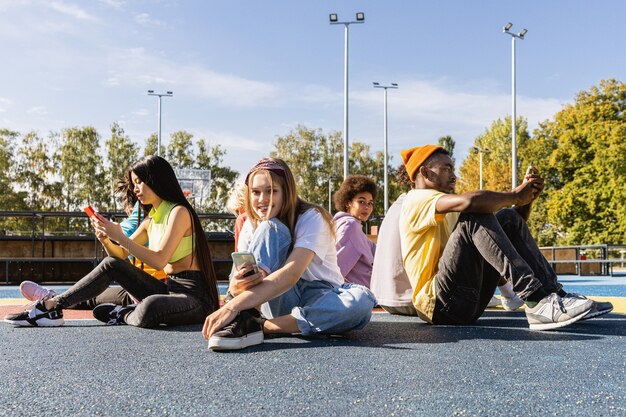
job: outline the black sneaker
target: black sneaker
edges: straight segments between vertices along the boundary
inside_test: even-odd
[[[593,304],[591,310],[582,318],[579,320],[585,320],[598,317],[610,313],[613,309],[612,303],[592,300]],[[566,295],[573,298],[584,299],[588,299],[586,296],[575,293],[569,293]]]
[[[50,310],[46,309],[43,301],[38,301],[27,310],[20,313],[6,315],[4,321],[17,326],[25,327],[29,326],[50,327],[56,327],[64,324],[63,313],[61,306],[59,305]]]
[[[127,324],[125,320],[126,316],[136,308],[136,304],[132,304],[125,306],[118,305],[111,303],[104,303],[96,306],[93,310],[93,314],[96,319],[103,322],[107,325],[123,325]]]
[[[263,343],[264,339],[261,316],[258,310],[253,309],[243,311],[228,325],[221,330],[212,335],[209,340],[208,345],[209,349],[216,350],[237,350]]]

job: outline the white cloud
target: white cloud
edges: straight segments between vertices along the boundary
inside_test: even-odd
[[[398,90],[388,90],[388,105],[393,113],[393,118],[418,123],[448,123],[452,125],[463,125],[469,128],[474,127],[487,127],[493,121],[511,114],[511,97],[509,93],[493,92],[490,86],[483,91],[466,89],[462,86],[449,86],[450,82],[415,80],[405,80]],[[550,117],[560,110],[562,105],[560,100],[553,98],[540,98],[517,95],[516,115],[528,118],[529,126],[534,126],[545,119]],[[352,93],[355,104],[367,108],[379,110],[382,103],[382,94],[378,90],[366,91],[362,90]]]
[[[134,21],[139,24],[144,25],[161,26],[163,23],[157,19],[152,18],[149,14],[145,13],[139,13],[141,14],[136,14],[134,17]]]
[[[39,106],[35,106],[37,107],[33,107],[28,110],[27,111],[28,114],[45,115],[48,114],[47,108],[45,107]]]
[[[120,70],[116,77],[121,85],[137,86],[137,84],[143,85],[147,88],[162,88],[212,100],[226,105],[246,107],[260,105],[267,106],[276,105],[277,101],[281,95],[282,89],[271,83],[252,80],[230,74],[223,74],[195,65],[179,64],[165,59],[147,54],[143,48],[134,48],[114,51],[109,57],[110,62],[125,62],[125,67]]]
[[[116,9],[120,9],[126,2],[123,0],[98,0],[102,3]]]
[[[134,116],[144,117],[149,115],[151,113],[146,109],[139,109],[132,112],[133,117]]]
[[[3,98],[0,97],[0,112],[6,112],[8,107],[11,106],[12,103],[9,99]]]
[[[62,2],[58,1],[48,3],[48,6],[52,9],[62,14],[64,14],[74,18],[78,20],[93,21],[98,21],[98,19],[87,12],[83,9],[75,5]]]

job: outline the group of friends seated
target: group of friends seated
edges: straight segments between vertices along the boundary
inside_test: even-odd
[[[441,146],[425,145],[402,151],[407,189],[388,210],[377,235],[378,249],[362,230],[372,213],[377,193],[376,183],[364,175],[350,175],[333,197],[337,212],[334,217],[326,210],[299,197],[294,176],[287,164],[279,158],[263,158],[250,169],[243,184],[233,191],[227,207],[238,215],[235,225],[235,252],[252,254],[255,262],[232,268],[226,297],[221,308],[209,248],[198,215],[186,199],[169,162],[158,156],[146,157],[130,166],[119,186],[129,218],[122,223],[111,222],[97,213],[90,218],[95,234],[108,255],[96,268],[60,295],[28,280],[20,286],[23,295],[33,302],[23,312],[7,315],[4,321],[17,326],[63,326],[63,308],[91,308],[95,318],[109,325],[125,324],[148,328],[203,323],[202,334],[212,350],[236,350],[262,343],[266,334],[331,335],[362,329],[370,320],[376,304],[389,313],[419,317],[430,324],[459,325],[474,323],[492,302],[496,287],[500,287],[501,301],[508,311],[524,306],[530,330],[550,330],[611,312],[614,306],[564,291],[553,269],[541,254],[526,225],[533,201],[541,194],[545,183],[535,168],[529,168],[522,183],[510,192],[475,191],[455,195],[456,178],[452,159]]]

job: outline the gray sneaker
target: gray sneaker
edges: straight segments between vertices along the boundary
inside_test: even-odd
[[[553,293],[543,298],[534,308],[526,307],[525,311],[530,330],[550,330],[566,326],[575,322],[583,318],[591,309],[593,305],[593,301],[569,296],[561,297],[557,293]]]
[[[591,300],[593,304],[591,310],[580,320],[585,320],[601,316],[610,313],[613,309],[612,303],[608,302],[597,301]],[[583,295],[575,293],[568,293],[566,297],[576,298],[586,300],[589,299]]]

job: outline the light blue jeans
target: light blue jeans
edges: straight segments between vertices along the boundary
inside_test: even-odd
[[[326,281],[308,281],[301,278],[295,285],[282,295],[262,305],[261,311],[266,318],[273,318],[289,314],[295,318],[301,334],[305,336],[317,334],[340,334],[348,331],[361,329],[370,321],[373,308],[376,304],[376,299],[369,289],[357,284],[346,283],[339,287],[335,287]]]
[[[376,303],[374,295],[365,287],[355,284],[344,284],[338,288],[325,281],[308,281],[300,279],[293,287],[280,296],[262,305],[261,311],[266,318],[273,318],[290,314],[296,319],[301,335],[310,335],[318,333],[327,334],[338,334],[363,328],[371,319],[372,309]],[[275,218],[260,223],[254,233],[248,249],[253,254],[258,265],[271,273],[282,267],[288,256],[291,243],[291,236],[288,228],[281,222]]]
[[[251,242],[248,248],[249,252],[253,253],[258,266],[271,273],[282,267],[288,256],[291,243],[291,235],[288,227],[276,218],[259,223],[251,239]]]

